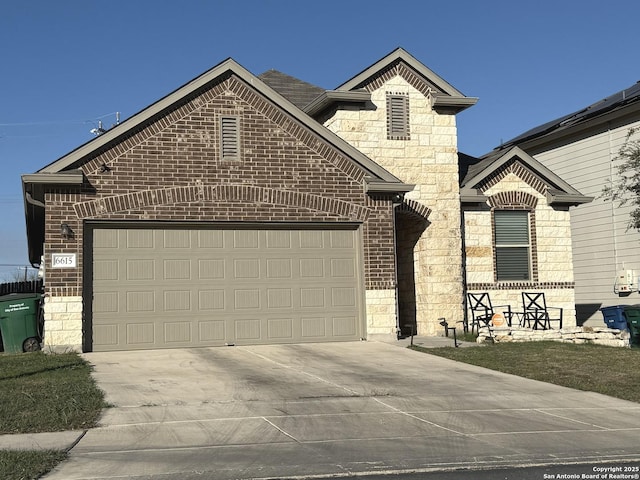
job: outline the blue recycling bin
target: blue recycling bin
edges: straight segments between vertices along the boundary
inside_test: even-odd
[[[600,309],[604,317],[604,321],[608,328],[623,330],[627,329],[627,321],[624,313],[626,306],[624,305],[618,305],[614,306],[604,307]]]

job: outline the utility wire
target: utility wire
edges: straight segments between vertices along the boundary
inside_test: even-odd
[[[114,112],[106,114],[87,120],[79,120],[57,121],[32,122],[12,123],[0,123],[0,127],[17,127],[40,126],[53,125],[78,124],[82,124],[95,122],[96,120],[100,120],[110,116],[116,115],[119,112]]]

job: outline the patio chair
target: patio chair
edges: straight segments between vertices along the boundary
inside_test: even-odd
[[[471,326],[471,334],[474,330],[478,331],[480,327],[489,326],[491,325],[491,320],[496,313],[502,313],[504,316],[509,326],[511,326],[511,322],[512,314],[510,305],[492,306],[489,294],[485,292],[483,293],[468,293],[468,304],[472,315]]]
[[[522,292],[523,307],[523,311],[521,316],[520,325],[535,329],[541,328],[544,329],[551,329],[551,322],[558,322],[558,328],[561,329],[563,321],[563,308],[559,307],[551,307],[546,304],[545,294],[541,292]]]

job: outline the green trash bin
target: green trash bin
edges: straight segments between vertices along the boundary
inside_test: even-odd
[[[624,315],[626,319],[628,327],[630,331],[631,335],[631,342],[636,344],[640,344],[640,304],[635,305],[628,305],[624,307]]]
[[[40,309],[42,294],[12,294],[0,296],[0,328],[4,350],[7,353],[18,353],[35,351],[40,350],[41,335],[40,328]]]

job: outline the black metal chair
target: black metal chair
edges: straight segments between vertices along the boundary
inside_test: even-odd
[[[480,327],[490,326],[492,319],[496,313],[502,313],[509,326],[511,326],[512,311],[510,305],[493,306],[490,299],[489,293],[483,292],[485,293],[468,293],[468,305],[471,312],[471,334],[474,330],[478,331]]]
[[[551,307],[546,304],[545,294],[541,292],[522,292],[523,310],[520,320],[520,326],[526,326],[535,330],[540,327],[543,329],[551,329],[551,322],[558,322],[560,330],[563,323],[563,308],[559,307]]]

